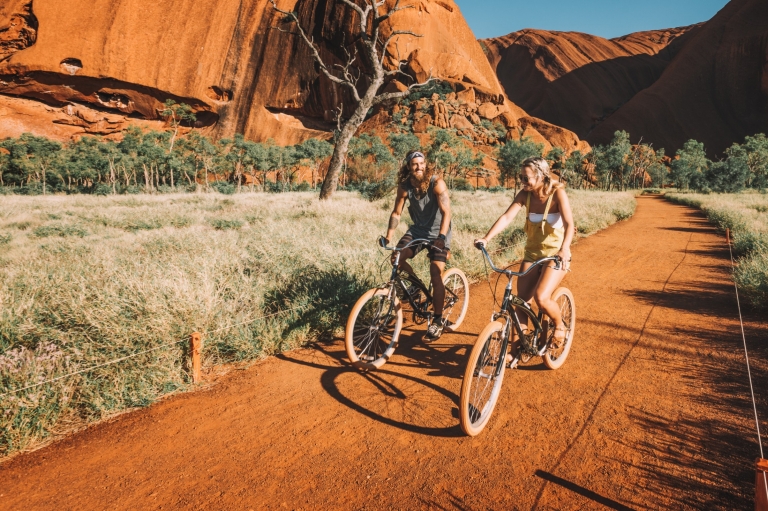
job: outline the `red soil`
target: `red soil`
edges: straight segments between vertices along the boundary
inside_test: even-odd
[[[726,244],[698,212],[651,197],[640,197],[637,216],[581,241],[574,249],[574,270],[566,280],[577,301],[577,337],[564,368],[548,372],[538,361],[507,373],[500,401],[487,429],[475,439],[462,436],[457,417],[457,400],[468,347],[487,320],[493,306],[488,284],[474,285],[470,310],[461,330],[432,344],[421,343],[421,327],[408,331],[392,361],[379,371],[365,375],[349,368],[339,342],[288,353],[227,377],[206,391],[176,396],[153,406],[94,427],[38,451],[15,458],[0,466],[0,509],[629,509],[684,508],[751,509],[754,489],[753,463],[757,450]],[[768,418],[768,352],[755,346],[768,339],[768,325],[751,321],[747,329],[762,416]]]

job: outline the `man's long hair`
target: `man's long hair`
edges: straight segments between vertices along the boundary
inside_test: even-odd
[[[410,179],[410,163],[414,154],[422,151],[416,150],[411,150],[406,155],[403,163],[397,175],[397,182],[399,186],[405,185],[406,181]],[[424,195],[427,192],[431,179],[435,172],[435,168],[433,164],[427,163],[424,175],[424,180],[415,186],[416,189],[420,195]]]

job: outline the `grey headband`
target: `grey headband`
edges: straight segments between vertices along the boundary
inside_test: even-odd
[[[424,154],[420,152],[417,151],[413,153],[408,157],[406,159],[406,163],[410,163],[414,158],[418,157],[425,158]]]

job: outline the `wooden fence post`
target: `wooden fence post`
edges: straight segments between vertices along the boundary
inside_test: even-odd
[[[202,350],[203,344],[201,335],[198,331],[191,334],[190,341],[190,350],[192,361],[192,373],[193,383],[199,383],[201,380],[201,359],[200,355]]]
[[[766,483],[768,475],[768,460],[758,458],[756,461],[756,478],[755,501],[755,511],[768,511],[768,490],[766,487]]]
[[[731,243],[730,229],[728,228],[726,228],[726,239],[728,244],[730,245]]]

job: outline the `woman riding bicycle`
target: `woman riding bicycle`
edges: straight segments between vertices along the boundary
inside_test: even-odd
[[[571,209],[564,185],[552,178],[549,164],[542,156],[525,159],[521,166],[523,188],[506,212],[497,220],[483,238],[475,240],[475,244],[485,245],[511,223],[524,206],[527,211],[525,230],[527,237],[523,261],[520,267],[520,272],[525,272],[536,260],[557,255],[562,261],[560,269],[556,269],[554,263],[541,267],[527,275],[518,279],[518,296],[528,302],[533,298],[537,304],[555,323],[554,342],[561,343],[565,340],[566,330],[558,306],[551,298],[553,292],[558,286],[569,269],[571,258],[570,247],[575,232]],[[527,324],[527,317],[519,311],[515,311],[524,329]]]

